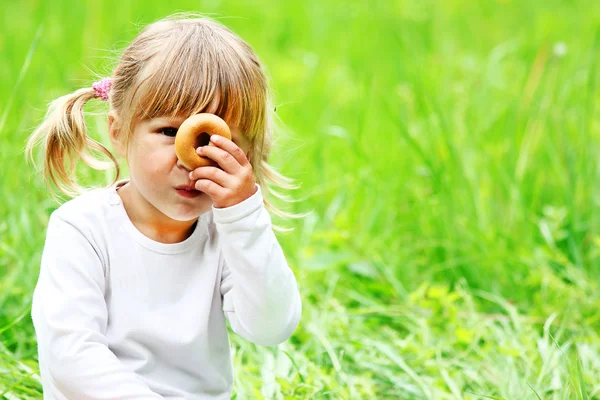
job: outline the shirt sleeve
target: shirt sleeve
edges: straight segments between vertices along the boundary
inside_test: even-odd
[[[117,399],[154,400],[163,398],[151,390],[148,385],[123,365],[109,348],[105,334],[108,316],[104,295],[105,289],[104,271],[101,260],[93,245],[77,227],[61,218],[56,211],[50,217],[41,263],[39,278],[34,292],[32,304],[32,318],[36,332],[40,362],[44,360],[44,372],[49,383],[43,389],[51,392],[50,397],[58,399]]]
[[[250,341],[260,345],[269,346],[278,344],[288,339],[297,327],[301,316],[301,299],[294,274],[289,267],[283,252],[272,229],[270,216],[264,205],[260,186],[256,184],[257,190],[253,196],[233,206],[225,208],[213,208],[214,221],[221,238],[221,249],[224,261],[221,284],[221,293],[223,297],[223,309],[233,331]]]

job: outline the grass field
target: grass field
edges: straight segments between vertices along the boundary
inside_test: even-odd
[[[269,68],[279,115],[288,128],[280,135],[271,158],[274,165],[303,186],[289,194],[300,201],[281,205],[290,211],[312,211],[307,218],[287,223],[296,230],[278,236],[299,281],[304,304],[302,323],[290,341],[275,348],[262,348],[232,336],[236,372],[235,393],[238,399],[600,399],[600,169],[599,66],[600,38],[600,2],[543,0],[327,1],[306,0],[283,2],[175,1],[172,7],[165,2],[125,1],[79,2],[5,1],[0,4],[0,189],[0,395],[8,399],[41,399],[35,337],[29,313],[49,214],[57,207],[22,151],[28,136],[44,114],[48,101],[93,82],[93,73],[111,74],[112,57],[134,37],[140,26],[176,11],[202,11],[218,18],[247,40]],[[108,144],[103,104],[90,104],[89,124],[92,136]],[[110,183],[114,174],[80,169],[82,182],[98,186]]]

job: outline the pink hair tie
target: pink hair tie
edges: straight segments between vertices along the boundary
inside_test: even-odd
[[[101,98],[103,102],[104,101],[108,101],[108,96],[111,85],[111,78],[105,78],[97,82],[93,83],[92,87],[95,91],[94,98]]]

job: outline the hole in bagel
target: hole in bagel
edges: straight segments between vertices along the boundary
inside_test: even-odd
[[[202,132],[196,137],[194,145],[194,148],[196,148],[208,145],[210,142],[210,135],[206,132]]]

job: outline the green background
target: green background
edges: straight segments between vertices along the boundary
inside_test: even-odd
[[[280,205],[289,211],[311,213],[300,221],[274,221],[296,229],[278,236],[300,285],[304,308],[301,324],[291,339],[278,347],[261,348],[232,335],[237,398],[444,399],[600,399],[600,196],[596,188],[600,173],[598,100],[600,1],[441,0],[437,1],[198,1],[150,2],[146,1],[56,2],[2,0],[0,4],[0,358],[0,394],[8,398],[41,399],[35,337],[29,314],[49,214],[57,207],[23,151],[27,137],[43,117],[50,100],[91,84],[95,74],[109,76],[115,58],[144,25],[177,11],[202,11],[230,27],[250,44],[269,69],[278,113],[287,128],[278,135],[271,163],[303,186],[288,194],[299,201]],[[105,104],[89,102],[89,134],[106,144]],[[113,174],[79,169],[83,182],[98,186],[112,182]]]

